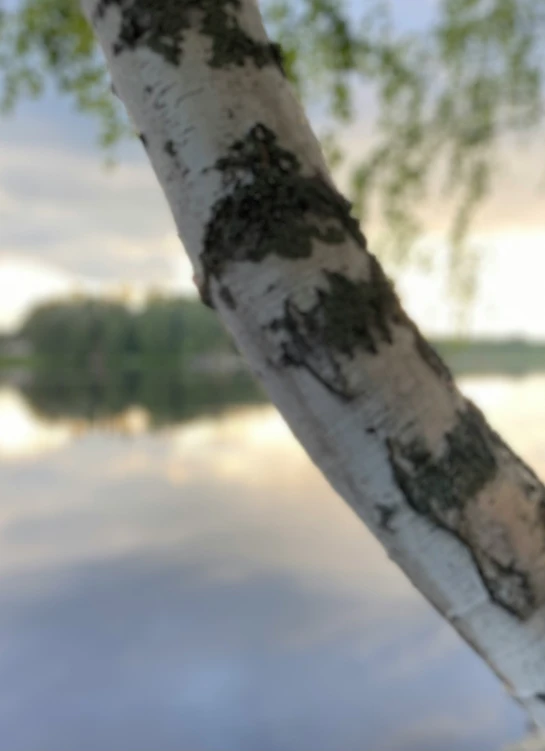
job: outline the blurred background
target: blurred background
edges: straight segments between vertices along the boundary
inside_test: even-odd
[[[190,267],[151,169],[111,89],[100,56],[75,0],[3,0],[0,11],[0,254],[0,751],[190,750],[195,751],[340,751],[496,751],[526,735],[526,719],[493,675],[418,595],[312,466],[245,367],[214,315],[195,298]],[[543,0],[292,0],[262,0],[268,29],[283,45],[286,68],[308,111],[339,185],[353,201],[371,246],[395,280],[406,307],[452,367],[462,387],[519,453],[545,478],[545,319],[541,312],[545,274],[543,211]]]

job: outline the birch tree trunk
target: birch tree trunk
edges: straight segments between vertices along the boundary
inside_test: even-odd
[[[501,677],[538,723],[545,726],[545,489],[533,473],[490,428],[477,408],[460,394],[444,364],[409,319],[350,212],[350,206],[334,187],[317,141],[283,73],[280,51],[265,35],[256,0],[82,0],[107,58],[115,88],[135,123],[169,203],[182,241],[191,259],[203,299],[213,306],[297,438],[337,492],[349,503],[415,585]]]

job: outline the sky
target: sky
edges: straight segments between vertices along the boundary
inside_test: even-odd
[[[14,116],[0,120],[0,330],[17,326],[33,305],[42,300],[79,291],[122,293],[137,300],[152,289],[193,294],[192,271],[177,235],[170,213],[139,142],[127,143],[117,150],[117,167],[108,170],[96,141],[96,124],[74,111],[70,101],[50,91],[42,100],[21,104]],[[482,258],[479,295],[469,321],[470,332],[545,338],[545,320],[539,309],[545,267],[543,214],[545,194],[539,187],[543,152],[537,143],[510,147],[509,165],[497,183],[496,193],[481,214],[473,237]],[[396,279],[407,309],[428,334],[452,332],[455,318],[445,300],[444,276],[439,272],[425,275],[411,271]],[[394,1],[399,22],[406,27],[422,24],[436,4],[433,0]],[[430,244],[440,259],[443,246],[444,210],[439,204],[428,209],[425,242]],[[365,152],[370,122],[363,117],[343,135],[344,148],[355,157]],[[367,236],[372,250],[373,235]]]
[[[138,143],[126,143],[118,149],[116,167],[106,167],[104,153],[97,147],[95,123],[73,110],[69,101],[49,93],[42,101],[22,104],[15,115],[0,121],[0,326],[14,325],[33,302],[40,298],[76,290],[107,291],[129,288],[137,292],[155,287],[183,290],[189,289],[191,275],[165,201]]]

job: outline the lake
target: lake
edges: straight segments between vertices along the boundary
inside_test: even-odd
[[[498,751],[526,734],[525,717],[494,676],[402,576],[353,513],[341,502],[303,453],[274,409],[258,398],[219,404],[217,388],[210,396],[211,410],[199,391],[200,407],[172,420],[154,421],[150,411],[134,405],[117,412],[63,409],[62,393],[52,411],[23,390],[5,384],[0,390],[0,751]],[[545,477],[545,376],[518,378],[494,377],[463,379],[463,389],[485,410],[493,425]]]

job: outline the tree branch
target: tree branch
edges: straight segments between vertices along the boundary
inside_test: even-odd
[[[154,169],[168,201],[204,298],[212,304],[247,360],[310,457],[415,584],[509,686],[540,723],[545,723],[545,523],[545,489],[530,470],[491,429],[480,412],[460,394],[445,366],[406,314],[327,171],[321,150],[283,73],[277,48],[266,37],[255,0],[163,0],[83,0],[106,56],[115,87],[143,138]]]

